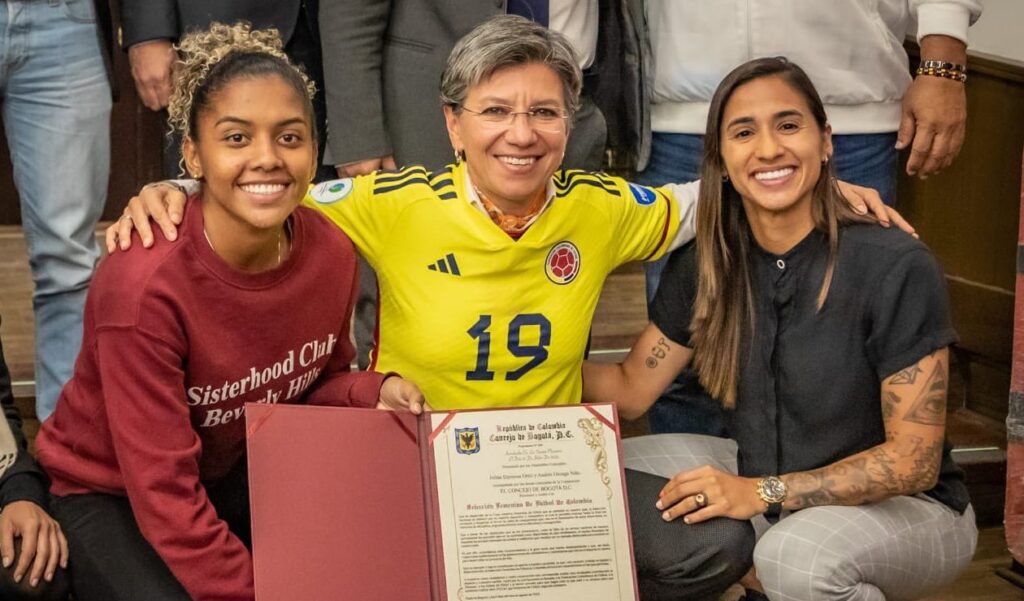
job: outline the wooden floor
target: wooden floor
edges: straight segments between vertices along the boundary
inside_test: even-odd
[[[28,271],[23,234],[17,227],[0,227],[0,331],[8,364],[15,382],[16,394],[32,394],[33,344],[31,294],[32,286]],[[610,276],[599,303],[593,329],[592,348],[598,353],[614,357],[627,348],[646,323],[643,295],[643,274],[638,265],[628,265]],[[1002,527],[989,527],[981,531],[977,553],[969,569],[951,586],[927,598],[928,601],[1024,601],[1024,590],[1013,585],[994,574],[996,569],[1008,567],[1010,563]],[[958,412],[950,414],[950,439],[958,446],[1005,448],[1005,429],[1001,423],[970,412]],[[640,421],[624,424],[624,435],[637,435],[647,432],[646,422]],[[34,420],[28,420],[26,429],[32,438],[39,425]]]

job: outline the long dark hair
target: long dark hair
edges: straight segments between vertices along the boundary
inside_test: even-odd
[[[823,103],[808,76],[800,67],[783,57],[752,60],[736,68],[724,78],[712,98],[704,141],[696,239],[698,258],[699,281],[690,328],[695,351],[694,366],[705,389],[727,407],[735,407],[741,340],[744,328],[753,331],[754,307],[750,278],[749,258],[752,236],[740,195],[725,176],[727,172],[721,157],[721,133],[724,108],[736,90],[749,82],[766,77],[778,77],[804,98],[822,135],[826,131],[827,119]],[[852,211],[838,189],[831,162],[827,160],[812,191],[812,215],[815,228],[824,234],[828,248],[827,265],[817,303],[819,311],[825,303],[833,276],[839,241],[839,227],[841,223],[870,220]]]

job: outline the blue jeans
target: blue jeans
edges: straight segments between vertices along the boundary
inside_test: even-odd
[[[896,132],[876,134],[833,135],[834,163],[839,178],[858,185],[875,188],[888,205],[894,204],[896,193],[897,170]],[[711,398],[701,387],[694,372],[686,368],[648,412],[651,433],[680,432],[721,436],[726,434],[725,418],[719,403]],[[675,134],[654,132],[650,162],[643,172],[637,175],[637,183],[655,186],[667,183],[681,183],[699,179],[703,147],[703,136],[692,134]],[[654,297],[667,256],[645,265],[646,289],[648,304]]]
[[[94,7],[91,0],[6,0],[0,4],[0,89],[5,130],[12,158],[14,178],[20,197],[22,218],[35,288],[33,303],[35,315],[37,413],[41,421],[51,414],[63,384],[70,378],[81,341],[83,304],[99,251],[94,232],[105,201],[109,174],[111,94],[96,27]]]
[[[896,132],[884,133],[848,135],[833,135],[834,152],[833,156],[834,164],[838,178],[851,183],[877,190],[886,204],[895,207],[896,196],[898,153],[895,149],[897,136]]]

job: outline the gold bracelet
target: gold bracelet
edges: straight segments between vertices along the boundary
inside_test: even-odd
[[[917,76],[923,75],[939,77],[965,83],[967,79],[967,75],[965,72],[956,70],[941,68],[928,68],[921,66],[916,71]]]

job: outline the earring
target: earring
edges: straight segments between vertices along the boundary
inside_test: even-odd
[[[458,149],[454,149],[455,163],[457,165],[461,163],[461,162],[465,160],[465,154],[463,150]]]
[[[831,158],[827,155],[823,158],[822,163],[827,165],[830,159]]]
[[[729,176],[727,173],[722,176],[722,182],[724,183],[729,181]]]

